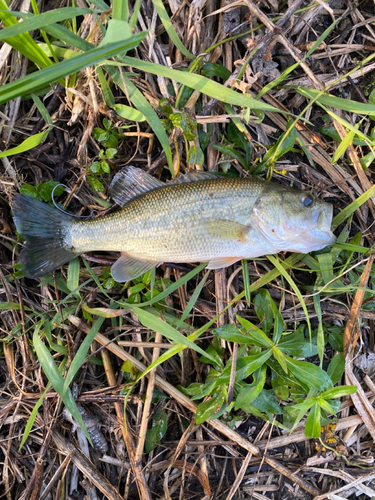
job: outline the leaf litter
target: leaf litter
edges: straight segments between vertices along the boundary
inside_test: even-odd
[[[373,188],[375,83],[373,78],[375,37],[371,4],[328,2],[226,1],[219,7],[211,0],[188,3],[173,1],[125,2],[96,0],[92,5],[43,2],[1,4],[1,72],[0,263],[1,397],[0,401],[2,490],[6,498],[82,498],[250,498],[374,498],[374,442],[375,428],[373,368],[374,345]],[[112,210],[107,188],[114,174],[126,164],[135,164],[165,181],[190,167],[241,177],[253,175],[315,193],[335,206],[336,246],[308,255],[283,255],[253,260],[208,273],[203,266],[166,265],[122,286],[109,275],[115,253],[88,254],[38,281],[24,278],[19,267],[20,238],[12,221],[12,200],[17,191],[50,203],[52,190],[61,181],[68,187],[55,195],[59,207],[80,216]]]

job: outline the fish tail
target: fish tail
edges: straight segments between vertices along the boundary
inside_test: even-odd
[[[70,239],[70,231],[74,220],[72,216],[63,213],[50,206],[35,199],[18,193],[15,197],[13,207],[14,221],[18,232],[25,241],[25,246],[21,251],[20,257],[21,269],[25,276],[32,278],[40,277],[56,269],[79,255],[69,243]]]

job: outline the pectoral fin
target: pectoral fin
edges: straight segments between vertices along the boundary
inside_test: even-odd
[[[138,277],[157,266],[160,263],[136,259],[131,257],[124,253],[122,253],[120,258],[114,263],[111,269],[111,274],[114,280],[118,282],[125,282],[134,279]]]
[[[242,258],[240,257],[224,257],[222,258],[215,258],[210,261],[207,266],[207,269],[218,269],[227,267],[233,264]]]
[[[241,224],[241,223],[234,221],[218,219],[207,219],[202,223],[207,231],[207,233],[213,237],[228,240],[234,240],[243,242],[247,241],[247,235],[251,229],[251,226]]]

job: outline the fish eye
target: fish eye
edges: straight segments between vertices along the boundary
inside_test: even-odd
[[[302,195],[300,199],[302,205],[306,207],[311,207],[313,204],[313,198],[309,195]]]

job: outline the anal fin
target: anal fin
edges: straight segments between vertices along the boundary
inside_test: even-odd
[[[131,257],[125,253],[122,253],[120,258],[114,263],[111,269],[111,274],[114,280],[118,282],[125,282],[134,279],[138,277],[157,266],[160,263],[142,260]]]
[[[237,262],[237,261],[241,259],[241,257],[220,257],[210,260],[207,266],[207,269],[218,269],[227,267]]]

